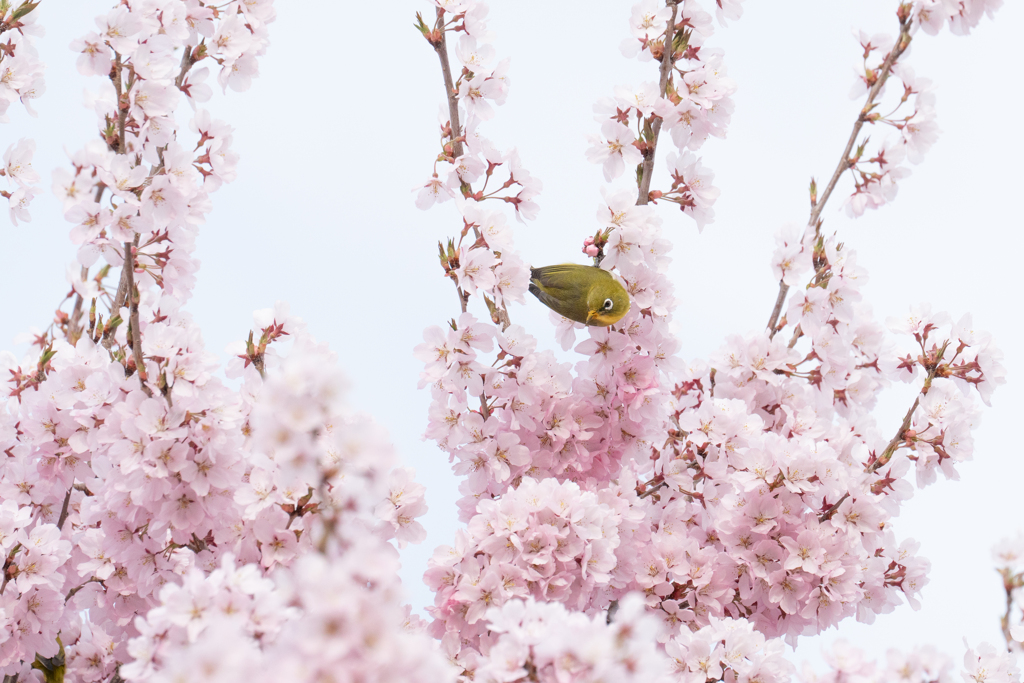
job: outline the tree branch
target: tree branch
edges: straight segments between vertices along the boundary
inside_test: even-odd
[[[657,145],[662,125],[662,117],[655,116],[652,125],[652,135],[643,154],[642,172],[638,190],[637,205],[646,205],[649,201],[650,187],[652,180]],[[673,66],[675,21],[678,8],[678,0],[668,0],[667,6],[671,7],[671,15],[664,34],[664,44],[660,70],[660,79],[659,86],[661,98],[666,95],[669,77]]]
[[[843,153],[831,178],[820,198],[813,202],[808,224],[817,232],[821,213],[843,173],[852,166],[850,156],[860,131],[876,105],[875,101],[885,84],[895,63],[910,45],[911,18],[900,16],[900,32],[895,45],[887,56],[879,70],[877,79],[869,91],[867,99],[854,125]],[[769,338],[773,338],[777,331],[776,327],[790,286],[780,280],[779,293],[768,324]]]
[[[454,87],[454,82],[452,78],[446,43],[446,31],[444,27],[444,10],[438,8],[435,29],[439,34],[438,40],[432,44],[440,60],[448,104],[452,139],[452,151],[455,158],[461,157],[463,153],[462,143],[459,139],[462,133],[459,117],[457,92]]]
[[[192,57],[192,49],[186,45],[183,49],[183,54],[178,75],[175,80],[175,86],[180,89],[188,72],[195,63]]]
[[[150,397],[154,396],[147,383],[148,379],[141,347],[141,333],[138,308],[140,297],[138,289],[134,282],[134,255],[132,251],[133,245],[126,242],[125,247],[124,273],[127,273],[127,279],[126,288],[129,293],[131,346],[132,354],[142,390]],[[138,234],[134,241],[138,242]]]
[[[76,344],[82,329],[79,324],[82,314],[83,297],[80,293],[76,293],[73,309],[68,320],[67,341],[73,345]],[[83,266],[81,269],[81,276],[84,281],[88,275],[89,268]]]
[[[65,604],[76,594],[80,591],[86,586],[91,583],[98,583],[102,585],[105,585],[103,580],[99,579],[94,576],[89,579],[81,584],[71,589],[65,597]]]
[[[114,84],[116,93],[118,110],[118,146],[116,152],[122,155],[126,153],[126,148],[125,131],[128,109],[128,105],[127,101],[122,102],[122,97],[128,93],[122,91],[122,82],[121,78],[123,65],[122,66],[121,55],[115,51],[115,57],[114,68],[111,74],[111,79]]]
[[[69,505],[72,492],[74,489],[74,485],[72,481],[72,485],[68,490],[64,499],[57,525],[58,530],[61,530],[68,517]]]
[[[117,313],[124,305],[127,296],[131,275],[130,271],[134,266],[131,254],[131,248],[138,245],[140,235],[136,234],[132,243],[125,242],[123,247],[124,251],[124,259],[121,276],[114,300],[111,307],[111,318],[117,315]],[[102,344],[109,351],[113,341],[113,328],[105,331]]]
[[[888,444],[882,455],[864,469],[867,474],[873,473],[888,463],[904,439],[912,421],[913,415],[920,403],[920,398],[927,393],[941,364],[942,359],[949,343],[947,340],[939,350],[936,357],[934,366],[927,375],[921,389],[912,405],[906,414],[897,432]],[[846,499],[851,496],[847,491],[839,500],[820,515],[819,522],[824,522],[831,518]]]
[[[68,331],[66,337],[67,341],[74,345],[77,341],[83,328],[79,324],[82,314],[83,298],[81,294],[76,294],[72,312],[69,316]],[[94,202],[98,204],[101,199],[106,186],[99,180],[96,186],[96,192],[94,198]],[[84,281],[88,275],[89,268],[83,266],[81,270],[81,276]]]
[[[1012,614],[1014,588],[1008,581],[1008,576],[1004,575],[1004,587],[1006,595],[1005,605],[1006,604],[1005,614],[1000,619],[1001,630],[1007,645],[1007,651],[1012,652],[1012,644],[1015,642],[1010,633],[1010,625]],[[1002,572],[1007,570],[999,570]]]

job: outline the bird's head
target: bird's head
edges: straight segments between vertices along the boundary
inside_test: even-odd
[[[624,288],[614,279],[595,283],[588,294],[587,300],[588,310],[586,324],[594,326],[609,326],[620,320],[630,310],[630,303],[628,295]]]

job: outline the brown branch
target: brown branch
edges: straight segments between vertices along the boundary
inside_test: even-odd
[[[465,153],[461,139],[462,134],[458,108],[458,94],[453,81],[447,49],[444,10],[438,8],[436,14],[436,20],[433,33],[438,37],[428,39],[439,57],[445,88],[449,112],[452,146],[452,156],[457,159]],[[503,303],[501,309],[492,310],[492,317],[496,317],[503,330],[512,325],[507,310]],[[462,313],[467,312],[468,296],[458,285],[456,280],[456,288]],[[462,187],[464,192],[472,192],[471,188],[463,180]],[[478,231],[475,236],[480,237]]]
[[[188,72],[195,63],[192,56],[192,49],[186,45],[183,49],[183,53],[179,73],[175,80],[175,86],[180,89]]]
[[[154,396],[147,383],[148,378],[141,349],[141,333],[138,308],[140,297],[139,291],[134,282],[134,263],[132,251],[132,245],[125,242],[125,254],[124,271],[127,275],[127,291],[129,292],[131,348],[142,390],[150,397]]]
[[[104,581],[95,577],[91,577],[91,578],[79,585],[71,589],[65,597],[65,604],[76,594],[80,591],[86,586],[91,583],[98,583],[105,586]]]
[[[843,502],[851,496],[848,492],[842,495],[839,500],[819,516],[819,523],[823,523],[829,520],[836,512]]]
[[[127,102],[121,102],[123,97],[121,76],[123,67],[120,54],[115,51],[115,59],[113,68],[110,77],[115,88],[118,111],[118,146],[116,152],[122,155],[126,153],[125,129],[128,109]]]
[[[453,156],[457,158],[463,155],[462,143],[459,139],[461,135],[461,129],[459,117],[457,91],[455,90],[451,72],[446,44],[446,31],[444,27],[444,10],[438,7],[435,31],[440,34],[438,40],[432,44],[440,60],[444,81],[449,110]]]
[[[641,499],[645,498],[651,495],[662,488],[667,487],[667,484],[664,480],[648,489],[642,493],[637,496]]]
[[[789,290],[789,286],[784,281],[780,279],[780,287],[775,304],[772,311],[768,325],[769,333],[769,339],[772,339],[777,331],[776,326]]]
[[[122,102],[122,67],[121,55],[115,51],[115,61],[110,77],[115,88],[118,110],[118,144],[116,152],[123,155],[126,151],[125,129],[128,109],[127,102]],[[138,245],[139,237],[137,233],[132,243],[124,242],[124,264],[118,287],[111,308],[111,318],[116,315],[118,310],[124,305],[132,279],[131,274],[133,267],[131,252],[131,247]],[[112,327],[110,331],[105,331],[102,344],[109,351],[112,344]]]
[[[875,101],[885,84],[895,63],[910,45],[911,18],[900,16],[900,32],[895,45],[887,56],[879,70],[878,78],[869,91],[867,99],[859,114],[842,155],[830,180],[820,198],[813,202],[808,225],[818,231],[821,212],[843,173],[853,165],[850,156],[860,131],[876,105]],[[777,330],[778,320],[790,286],[780,280],[779,293],[768,324],[769,338],[773,338]]]
[[[1007,651],[1012,652],[1012,646],[1015,641],[1012,637],[1010,631],[1010,624],[1012,615],[1013,599],[1013,588],[1007,580],[1007,576],[1004,574],[1004,587],[1006,595],[1006,609],[1005,613],[1000,620],[1001,629],[1007,646]],[[999,570],[1002,572],[1007,570]]]
[[[83,299],[81,295],[77,293],[72,313],[69,317],[69,324],[67,336],[67,340],[71,343],[76,343],[81,332],[81,328],[78,324],[82,314],[81,308],[83,304]],[[97,181],[94,201],[97,205],[101,201],[106,185],[101,181]],[[81,272],[82,279],[85,280],[88,275],[88,268],[83,266]]]
[[[652,180],[657,145],[662,125],[662,118],[656,116],[652,125],[652,134],[643,153],[642,174],[638,189],[637,205],[646,205],[649,201],[650,187]],[[662,59],[660,69],[660,79],[659,88],[661,98],[666,95],[669,77],[672,69],[674,52],[674,38],[675,20],[678,7],[678,0],[668,0],[667,4],[671,9],[671,15],[665,31]]]
[[[137,288],[133,287],[133,291],[131,303],[130,322],[132,337],[132,353],[140,383],[142,390],[150,397],[152,397],[152,392],[147,383],[148,379],[143,356],[141,349],[141,334],[138,309],[139,297],[139,293]]]
[[[927,393],[940,366],[944,354],[949,342],[947,341],[942,345],[937,354],[934,366],[927,375],[921,389],[910,408],[907,412],[897,432],[888,444],[882,455],[865,468],[865,473],[872,474],[889,462],[904,439],[912,421],[913,415],[920,403],[920,398]],[[839,500],[820,515],[819,522],[824,522],[831,518],[846,499],[851,496],[847,491]]]
[[[70,499],[74,486],[72,481],[72,485],[68,490],[64,499],[57,525],[58,530],[61,530],[68,517]]]
[[[69,316],[68,329],[66,336],[67,341],[74,345],[81,333],[81,326],[79,325],[82,315],[83,296],[77,292],[72,312]],[[84,266],[81,269],[81,276],[83,281],[87,278],[89,269]]]
[[[117,315],[118,311],[123,307],[127,296],[129,284],[131,280],[131,276],[130,272],[134,267],[131,254],[131,247],[138,246],[139,240],[139,236],[137,233],[132,243],[124,242],[124,261],[121,276],[114,300],[111,307],[111,318]],[[113,328],[104,331],[103,340],[102,344],[109,351],[113,341]]]
[[[800,337],[803,336],[803,332],[801,326],[798,324],[795,329],[792,338],[788,344],[788,348],[790,349],[794,348]]]

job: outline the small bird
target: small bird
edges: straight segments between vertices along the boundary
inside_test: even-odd
[[[528,290],[543,303],[557,313],[571,320],[593,326],[609,326],[621,319],[629,310],[630,302],[626,290],[609,272],[598,267],[574,264],[561,264],[531,269],[531,281]]]

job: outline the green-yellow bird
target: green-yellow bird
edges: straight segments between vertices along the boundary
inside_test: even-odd
[[[629,310],[630,302],[626,290],[609,272],[598,267],[574,264],[562,264],[531,269],[531,281],[528,290],[548,307],[566,318],[592,326],[609,326],[620,320]]]

